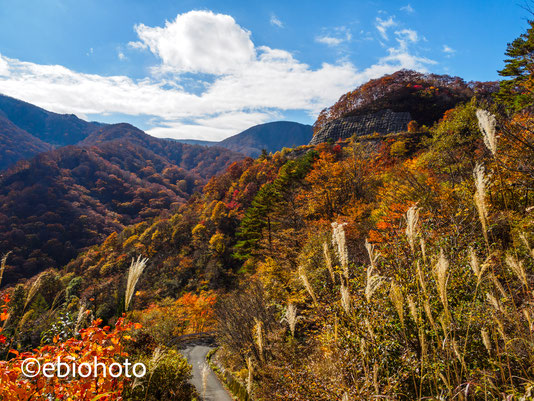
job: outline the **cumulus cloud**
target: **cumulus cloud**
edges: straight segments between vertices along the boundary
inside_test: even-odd
[[[77,72],[60,65],[44,65],[22,61],[0,55],[0,92],[32,103],[57,113],[74,113],[80,116],[117,113],[150,118],[154,121],[149,133],[160,137],[193,138],[218,140],[236,133],[252,125],[278,118],[287,110],[301,110],[314,117],[321,109],[334,103],[341,94],[370,79],[404,68],[424,70],[435,61],[410,53],[409,46],[419,37],[410,30],[398,31],[399,46],[389,48],[386,55],[368,68],[359,71],[351,62],[325,63],[315,69],[297,59],[289,52],[264,46],[254,46],[249,32],[239,26],[232,17],[204,11],[193,11],[179,16],[174,21],[166,23],[164,27],[136,26],[140,41],[131,43],[129,47],[152,51],[161,61],[155,70],[159,73],[137,80],[126,76],[104,76]],[[187,90],[186,79],[191,79],[190,73],[199,73],[210,74],[211,79],[203,79],[203,74],[197,76],[203,90],[199,93]],[[217,55],[233,52],[227,49],[236,49],[236,54],[227,54],[219,60]],[[229,44],[227,38],[232,36],[237,43]],[[180,73],[187,72],[187,78]]]
[[[250,37],[250,32],[238,25],[233,17],[208,11],[193,11],[183,14],[179,14],[174,21],[167,21],[164,27],[151,27],[141,24],[135,26],[135,30],[140,40],[129,44],[135,48],[147,48],[162,60],[162,71],[184,73],[182,72],[217,74],[217,75],[229,73],[241,69],[243,65],[252,62],[255,57],[255,49]]]
[[[375,26],[384,40],[388,40],[389,39],[387,31],[390,28],[397,25],[392,16],[387,19],[382,19],[378,17],[377,16]]]
[[[282,22],[276,15],[272,14],[270,20],[271,25],[281,28],[285,27],[284,26]]]

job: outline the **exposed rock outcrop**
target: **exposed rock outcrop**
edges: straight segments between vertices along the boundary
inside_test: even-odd
[[[354,135],[358,136],[376,133],[385,134],[390,133],[394,133],[407,130],[407,125],[412,119],[409,112],[393,112],[390,108],[373,113],[339,118],[329,122],[321,129],[316,133],[310,142],[310,145],[314,145],[331,140],[335,142],[340,139],[347,139]]]

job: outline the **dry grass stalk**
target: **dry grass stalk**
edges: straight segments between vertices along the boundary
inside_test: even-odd
[[[492,347],[490,338],[488,333],[486,329],[482,328],[484,329],[481,329],[481,335],[483,343],[489,354],[490,353],[491,355],[491,351]]]
[[[308,292],[312,299],[315,305],[316,303],[317,305],[317,300],[315,294],[311,285],[309,282],[306,272],[305,268],[303,266],[299,266],[298,270],[299,276],[305,288]]]
[[[341,285],[340,289],[341,295],[341,303],[344,310],[347,314],[350,314],[351,306],[351,298],[349,289],[342,282]]]
[[[27,294],[25,304],[23,310],[25,310],[28,305],[33,298],[36,294],[40,286],[42,277],[41,273],[33,282],[30,287]]]
[[[435,267],[435,273],[438,286],[438,292],[443,305],[446,316],[448,317],[450,316],[447,293],[448,273],[449,263],[445,257],[442,249],[441,248],[439,257]]]
[[[410,313],[411,316],[415,323],[416,322],[417,323],[419,319],[418,318],[418,312],[416,304],[412,296],[408,294],[407,299],[408,305]]]
[[[373,295],[385,281],[385,278],[381,276],[377,275],[369,275],[369,271],[372,269],[368,269],[368,273],[367,282],[365,290],[365,294],[367,302],[369,302]]]
[[[410,246],[413,253],[415,253],[415,240],[418,234],[417,226],[419,218],[419,210],[417,206],[413,206],[408,209],[406,216],[406,222],[407,224],[405,232]]]
[[[373,341],[375,340],[375,336],[372,324],[371,323],[369,320],[370,319],[365,318],[364,321],[365,324],[371,340]]]
[[[528,281],[526,272],[523,265],[523,262],[518,260],[517,258],[510,254],[506,254],[505,261],[508,266],[513,272],[521,282],[524,286],[528,288]]]
[[[263,323],[259,320],[255,318],[255,323],[253,335],[259,352],[260,358],[263,362],[263,351],[264,347],[263,334]]]
[[[432,326],[435,331],[437,327],[434,319],[432,313],[430,305],[427,299],[424,300],[423,306],[428,319]]]
[[[485,194],[486,192],[486,184],[487,180],[485,177],[485,173],[484,168],[481,164],[477,164],[473,172],[475,185],[475,190],[474,199],[475,205],[477,209],[482,226],[483,230],[483,234],[486,242],[489,247],[489,241],[487,233],[488,211]]]
[[[486,297],[491,306],[492,306],[497,312],[504,313],[504,311],[501,304],[500,303],[494,295],[490,293],[486,293]]]
[[[332,224],[333,233],[332,231],[332,243],[336,249],[339,260],[344,272],[346,278],[348,279],[348,252],[347,250],[345,233],[343,228],[345,224],[340,224],[334,221]]]
[[[343,396],[342,397],[341,401],[349,401],[349,396],[347,392],[344,392]]]
[[[401,322],[401,326],[404,327],[404,300],[400,286],[395,283],[397,282],[392,281],[389,294],[391,300],[396,310],[398,315]]]
[[[371,267],[371,271],[373,271],[376,267],[376,263],[380,254],[381,253],[375,252],[375,247],[374,245],[369,243],[366,238],[365,243],[365,247],[368,253],[370,261]]]
[[[86,309],[86,304],[83,302],[81,302],[77,317],[75,328],[75,333],[78,333],[79,328],[83,321],[89,311],[89,310]]]
[[[287,322],[291,332],[291,334],[294,338],[294,335],[296,327],[296,323],[302,318],[301,316],[297,316],[297,308],[293,303],[289,303],[287,308],[285,314],[284,318],[281,320]]]
[[[531,257],[534,258],[534,250],[530,245],[527,237],[525,233],[524,232],[520,234],[520,237],[528,251]]]
[[[129,270],[126,289],[125,296],[125,311],[127,311],[129,307],[134,293],[135,287],[140,277],[146,266],[148,258],[143,258],[139,255],[136,261],[133,257]]]
[[[486,110],[479,109],[475,112],[478,120],[479,127],[483,135],[484,142],[486,146],[491,152],[493,156],[496,156],[497,150],[496,127],[496,117]]]
[[[426,244],[423,238],[420,239],[420,244],[422,256],[423,262],[427,263],[426,262]]]
[[[252,391],[253,371],[253,364],[251,356],[247,357],[247,368],[248,372],[247,385],[247,393],[250,395]]]
[[[2,281],[2,280],[8,257],[10,255],[11,251],[10,251],[3,255],[3,256],[0,262],[0,285]]]
[[[419,261],[417,261],[416,266],[418,280],[424,295],[427,296],[427,290],[425,277],[421,267]]]
[[[323,252],[325,260],[326,265],[330,275],[333,284],[334,282],[335,284],[335,275],[333,270],[332,261],[330,255],[330,254],[327,243],[325,243],[327,242],[323,243]]]

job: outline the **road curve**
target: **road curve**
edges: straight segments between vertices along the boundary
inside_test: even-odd
[[[192,366],[192,377],[191,382],[195,387],[204,401],[233,401],[213,371],[212,371],[210,367],[207,373],[206,388],[203,388],[203,381],[202,374],[203,366],[207,364],[206,357],[207,353],[213,348],[205,345],[193,345],[182,350],[181,352]]]

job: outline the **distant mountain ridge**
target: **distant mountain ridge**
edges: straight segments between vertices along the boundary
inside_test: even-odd
[[[254,126],[240,133],[218,142],[205,141],[185,139],[178,139],[177,141],[182,143],[197,144],[205,146],[220,146],[246,155],[252,157],[256,157],[260,155],[264,149],[268,152],[274,152],[282,150],[284,148],[291,148],[303,145],[308,144],[313,135],[313,126],[287,121],[277,121]]]

